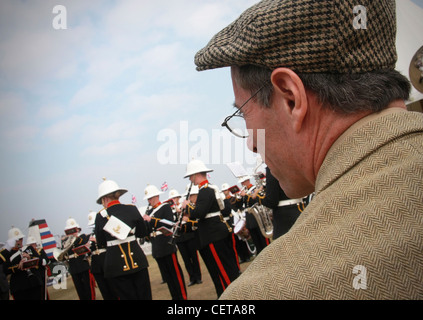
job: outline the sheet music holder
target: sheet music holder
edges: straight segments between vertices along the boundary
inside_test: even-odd
[[[72,249],[73,252],[79,256],[84,255],[90,252],[91,252],[91,251],[88,246],[89,245],[82,245]]]
[[[24,270],[32,268],[37,266],[39,261],[39,258],[32,258],[27,260],[22,263],[22,270]]]
[[[236,178],[240,178],[240,177],[249,175],[248,173],[245,169],[241,164],[240,162],[231,162],[233,163],[228,163],[226,164],[232,173]]]
[[[236,185],[233,186],[228,189],[232,194],[235,194],[239,192],[240,190],[238,186]]]
[[[169,236],[173,235],[173,231],[163,226],[161,227],[160,227],[156,230],[162,232],[163,235],[165,236]]]

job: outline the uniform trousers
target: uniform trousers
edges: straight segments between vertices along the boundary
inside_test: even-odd
[[[201,256],[206,266],[214,284],[218,298],[228,286],[233,281],[239,276],[239,270],[234,258],[234,251],[228,244],[227,238],[207,244],[207,245],[199,250]]]
[[[104,300],[115,300],[118,298],[117,297],[110,283],[109,279],[106,279],[102,273],[93,273],[93,275],[97,284],[101,294]]]
[[[71,274],[74,285],[80,300],[95,300],[95,289],[91,280],[90,276],[90,272],[91,271],[87,270],[82,272]]]
[[[162,276],[163,276],[167,284],[173,300],[187,300],[187,293],[183,273],[178,261],[176,253],[172,253],[163,257],[157,257],[155,258],[159,266],[163,272]]]
[[[12,295],[14,300],[43,300],[42,291],[42,287],[40,286],[34,286],[36,287],[32,287],[25,290],[14,292]]]
[[[110,278],[108,279],[111,285],[119,300],[152,300],[151,288],[149,275],[148,268],[144,268],[137,272],[131,274]]]
[[[267,246],[270,244],[270,240],[262,235],[260,228],[251,228],[253,229],[249,229],[250,234],[257,251],[256,254],[257,255]]]
[[[230,232],[227,238],[228,245],[231,249],[232,247],[232,252],[233,258],[237,267],[240,273],[240,267],[238,254],[236,246],[236,242],[234,233],[232,232]]]
[[[185,266],[190,278],[190,282],[194,283],[202,280],[200,264],[197,249],[197,242],[195,238],[193,238],[182,242],[178,242],[177,245],[183,259]]]

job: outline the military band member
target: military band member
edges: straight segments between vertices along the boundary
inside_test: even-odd
[[[166,229],[170,231],[174,223],[173,218],[173,211],[168,203],[161,203],[159,197],[161,193],[154,185],[149,185],[145,190],[145,195],[144,200],[148,200],[150,207],[143,217],[147,224],[148,231],[150,232],[150,237],[152,245],[152,254],[157,262],[162,273],[162,275],[167,284],[173,300],[187,300],[187,293],[183,273],[177,258],[177,247],[173,244],[169,243],[171,239],[170,234],[166,234]]]
[[[119,197],[128,191],[119,187],[115,181],[105,179],[99,186],[97,203],[103,205],[103,209],[97,214],[95,222],[95,233],[98,245],[101,247],[106,247],[106,253],[104,265],[104,277],[109,280],[118,298],[122,300],[152,300],[150,281],[148,270],[148,262],[144,253],[139,244],[137,239],[146,237],[147,233],[144,222],[136,206],[120,204]]]
[[[230,217],[228,222],[233,227],[233,231],[231,236],[232,242],[234,246],[237,258],[237,264],[250,261],[251,254],[245,242],[246,241],[241,240],[239,236],[235,234],[234,213],[239,209],[236,205],[237,199],[229,190],[230,186],[226,183],[222,184],[221,191],[224,193],[225,199],[224,198],[225,206],[224,213],[225,211],[227,215],[230,211]],[[225,215],[225,213],[221,214]]]
[[[42,299],[45,300],[49,300],[49,297],[47,287],[47,273],[49,266],[50,262],[51,262],[47,255],[47,254],[42,247],[41,245],[39,248],[35,238],[31,236],[30,235],[27,239],[26,245],[28,246],[32,246],[37,252],[39,256],[40,262],[37,270],[40,275],[42,282]]]
[[[233,251],[227,244],[227,239],[229,232],[227,225],[224,221],[220,211],[224,208],[223,200],[219,205],[220,197],[220,192],[215,186],[209,185],[207,178],[207,172],[213,171],[207,168],[203,162],[199,160],[192,160],[187,166],[185,177],[189,177],[190,181],[199,188],[196,204],[194,209],[190,208],[186,199],[181,207],[186,208],[191,219],[198,219],[199,251],[204,261],[212,279],[218,296],[219,297],[232,281],[238,277],[239,273],[238,267],[233,257]]]
[[[270,169],[266,166],[266,191],[265,198],[261,200],[261,204],[262,204],[273,210],[273,240],[274,240],[286,233],[294,224],[304,208],[303,199],[289,199],[281,188],[277,179],[271,174]]]
[[[264,237],[261,232],[258,224],[256,219],[252,214],[246,213],[246,228],[248,229],[252,239],[257,251],[257,255],[270,243],[269,239]],[[259,195],[260,189],[253,185],[250,181],[250,177],[246,176],[239,179],[239,181],[243,187],[243,189],[240,193],[243,199],[243,206],[244,210],[247,208],[252,207],[255,203],[260,202],[261,198]]]
[[[179,237],[175,238],[175,242],[182,257],[184,262],[185,267],[190,278],[189,286],[202,283],[201,271],[197,248],[197,243],[196,239],[195,232],[181,232]],[[171,200],[171,207],[174,212],[174,216],[176,216],[175,222],[179,220],[179,214],[185,214],[185,211],[180,211],[180,200],[181,196],[179,194],[176,190],[171,190],[169,193],[169,200]],[[195,197],[198,193],[198,187],[196,191],[191,189],[190,197]],[[183,221],[183,224],[186,224],[186,221]]]
[[[95,219],[97,214],[95,211],[91,211],[88,216],[88,227],[93,228],[93,231],[89,239],[91,244],[90,248],[91,252],[91,259],[90,268],[91,272],[94,277],[97,284],[100,292],[104,300],[117,300],[117,297],[113,289],[109,280],[104,277],[104,267],[106,252],[106,246],[100,246],[97,242],[94,232],[95,223]]]
[[[15,241],[14,247],[9,251],[10,255],[3,265],[4,271],[6,275],[10,274],[10,291],[14,300],[43,300],[42,289],[43,284],[38,268],[41,262],[40,258],[36,250],[31,246],[23,246],[23,242],[24,234],[17,228],[12,227],[8,232],[9,240]],[[32,263],[29,265],[25,264]]]
[[[80,300],[95,300],[95,288],[91,277],[89,264],[86,253],[89,253],[89,236],[85,234],[81,233],[81,228],[74,218],[70,218],[66,221],[65,232],[66,236],[74,239],[74,240],[65,257],[67,259],[69,266],[68,270],[71,275],[77,293]]]
[[[8,239],[4,245],[4,246],[0,248],[0,300],[9,300],[9,283],[6,277],[5,273],[3,269],[3,263],[7,261],[10,257],[10,253],[11,249],[15,246],[16,241],[13,239]]]

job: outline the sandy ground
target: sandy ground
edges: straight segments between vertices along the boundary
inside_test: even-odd
[[[189,287],[187,285],[188,300],[215,300],[217,297],[212,281],[201,257],[200,258],[203,284],[194,285]],[[153,300],[171,300],[171,298],[167,285],[161,283],[162,281],[160,273],[156,262],[152,256],[148,255],[147,257],[149,262],[149,272],[152,291]],[[69,276],[66,283],[67,289],[55,289],[51,286],[48,288],[49,294],[51,300],[78,300],[78,297],[73,285],[72,278]],[[189,278],[184,266],[181,256],[178,251],[178,260],[184,272],[184,277],[186,285],[189,283]],[[103,300],[102,295],[96,286],[96,300]],[[248,266],[250,262],[247,262],[240,265],[241,267],[241,271],[244,271]]]

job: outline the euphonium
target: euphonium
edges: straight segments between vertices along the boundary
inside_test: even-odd
[[[273,214],[272,209],[258,203],[255,203],[253,206],[245,209],[246,212],[252,214],[256,220],[259,226],[260,230],[262,234],[265,238],[271,238],[273,234],[273,225],[272,218]]]
[[[255,203],[252,207],[246,208],[246,212],[252,214],[255,218],[259,226],[260,230],[262,234],[265,238],[271,238],[273,234],[273,223],[272,221],[273,217],[273,213],[272,209],[258,203]],[[256,184],[256,188],[263,188],[264,186],[263,182],[259,174],[257,174],[257,170],[263,162],[261,156],[254,171],[254,176]],[[259,192],[264,192],[263,190]]]
[[[63,261],[65,260],[65,256],[67,253],[71,248],[75,241],[76,241],[77,237],[73,235],[69,235],[63,242],[63,249],[61,250],[57,248],[56,247],[53,251],[53,255],[55,259],[59,261]]]

